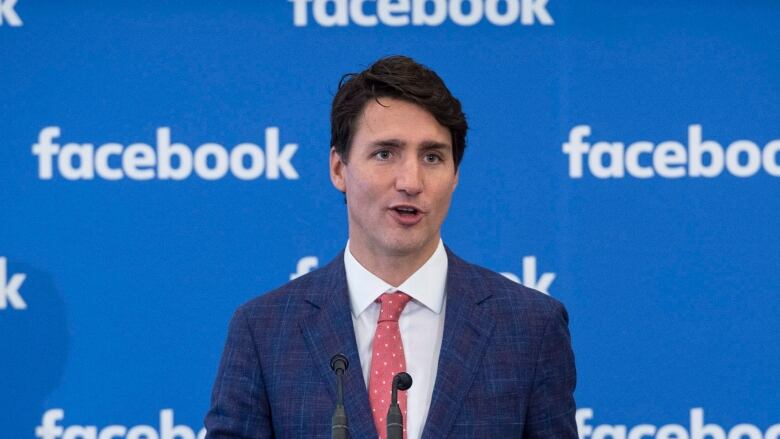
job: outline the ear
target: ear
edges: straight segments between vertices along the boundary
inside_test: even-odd
[[[336,151],[335,147],[331,147],[330,154],[330,175],[331,181],[334,187],[341,192],[344,193],[346,192],[346,188],[344,180],[344,171],[345,163],[341,159],[340,154]]]

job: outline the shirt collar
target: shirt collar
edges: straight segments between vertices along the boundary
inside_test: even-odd
[[[360,264],[350,252],[348,241],[344,254],[344,261],[352,314],[355,318],[365,311],[383,292],[402,291],[435,313],[440,313],[443,306],[448,262],[448,258],[442,241],[440,238],[437,248],[428,260],[414,273],[397,288],[387,283],[372,273]]]

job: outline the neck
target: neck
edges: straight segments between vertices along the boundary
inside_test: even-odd
[[[429,244],[426,244],[422,250],[406,254],[377,254],[370,251],[363,246],[357,245],[351,241],[349,249],[355,259],[366,269],[387,283],[394,287],[398,287],[421,267],[433,254],[438,246],[439,240],[439,236]]]

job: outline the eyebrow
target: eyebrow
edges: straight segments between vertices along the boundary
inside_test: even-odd
[[[421,149],[430,150],[444,150],[451,149],[451,145],[439,142],[433,141],[426,141],[421,144]]]
[[[385,139],[379,140],[371,143],[371,147],[378,147],[397,148],[402,146],[406,143],[398,139]]]
[[[390,139],[385,139],[376,141],[371,144],[374,147],[379,147],[396,148],[404,146],[407,143],[398,139],[392,138]],[[425,141],[420,145],[420,149],[425,150],[446,150],[452,147],[448,144],[443,143],[435,141]]]

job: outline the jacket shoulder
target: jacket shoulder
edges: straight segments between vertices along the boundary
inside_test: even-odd
[[[543,314],[548,316],[566,314],[564,305],[558,300],[549,295],[516,282],[499,273],[481,266],[467,262],[454,255],[449,255],[456,259],[454,266],[466,272],[472,286],[491,296],[491,302],[495,302],[499,306],[514,309],[521,309],[538,314]]]
[[[326,289],[328,285],[338,282],[339,270],[343,271],[343,254],[340,254],[324,266],[310,272],[288,282],[274,289],[253,298],[244,303],[238,307],[236,314],[254,315],[258,313],[264,313],[271,309],[282,307],[295,310],[310,296]]]

